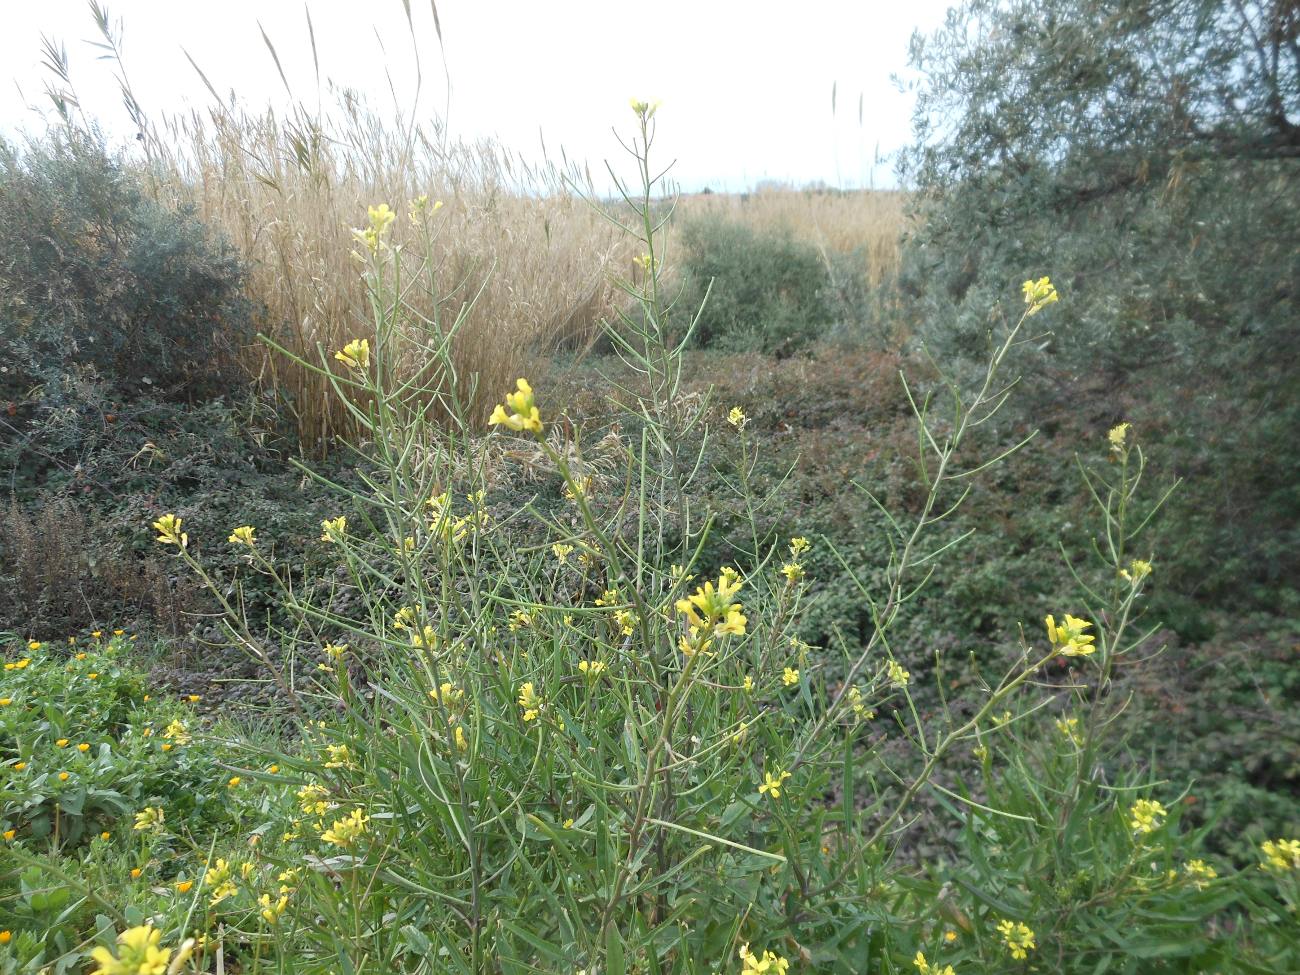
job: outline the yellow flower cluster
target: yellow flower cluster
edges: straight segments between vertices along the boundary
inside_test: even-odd
[[[1161,803],[1154,800],[1141,799],[1136,801],[1130,809],[1129,818],[1130,828],[1135,832],[1141,834],[1148,834],[1159,828],[1167,815],[1167,811]]]
[[[1028,307],[1027,315],[1033,315],[1047,306],[1059,300],[1059,295],[1048,277],[1043,277],[1037,280],[1026,280],[1022,286],[1025,303]]]
[[[1024,960],[1027,956],[1027,952],[1036,948],[1034,932],[1026,924],[1003,919],[998,923],[996,929],[1002,937],[1004,943],[1016,960]]]
[[[340,516],[333,519],[326,519],[321,522],[322,532],[320,541],[330,543],[339,543],[346,534],[347,524],[346,516]]]
[[[146,830],[157,832],[162,830],[165,820],[165,811],[160,807],[147,807],[135,814],[134,830],[142,831]]]
[[[188,534],[181,531],[182,519],[170,513],[164,515],[154,522],[152,526],[159,533],[157,541],[163,544],[174,544],[181,548],[187,547],[188,541]]]
[[[1122,452],[1126,445],[1127,434],[1131,426],[1128,422],[1124,422],[1117,425],[1109,430],[1107,436],[1111,450],[1117,453]]]
[[[346,849],[354,845],[368,830],[368,823],[369,819],[362,809],[356,809],[346,816],[336,820],[328,829],[322,830],[320,835],[322,841]]]
[[[1215,879],[1218,875],[1216,870],[1201,859],[1194,859],[1184,864],[1184,872],[1193,882],[1198,889],[1203,889],[1207,886],[1209,881]]]
[[[1090,623],[1066,613],[1063,623],[1058,625],[1052,615],[1048,615],[1045,620],[1048,637],[1053,649],[1063,656],[1086,656],[1092,654],[1096,648],[1093,644],[1096,638],[1083,632],[1092,627]]]
[[[161,947],[161,932],[148,924],[128,929],[118,936],[116,952],[106,947],[96,947],[90,955],[99,966],[91,975],[165,975],[173,949]]]
[[[1261,867],[1266,870],[1277,873],[1300,870],[1300,839],[1279,839],[1262,842],[1260,849],[1264,857]]]
[[[910,672],[905,669],[896,661],[890,660],[887,666],[887,676],[890,683],[894,686],[900,688],[907,686],[910,681]]]
[[[789,968],[789,963],[787,959],[768,950],[764,951],[761,956],[751,951],[747,942],[739,949],[739,956],[743,963],[742,975],[787,975]]]
[[[363,229],[353,229],[352,233],[372,254],[376,254],[385,245],[383,240],[396,216],[387,203],[382,203],[368,207],[369,225]]]
[[[235,895],[239,891],[231,878],[231,866],[225,858],[219,858],[204,872],[203,885],[210,890],[209,906],[214,906],[227,898]]]
[[[923,952],[918,950],[914,959],[913,963],[918,970],[919,975],[955,975],[955,971],[951,965],[947,965],[941,967],[937,964],[932,964],[928,962]]]
[[[516,383],[517,391],[506,395],[506,404],[511,412],[507,414],[505,406],[498,404],[494,409],[489,419],[489,425],[502,425],[517,432],[529,431],[539,436],[543,429],[539,411],[535,404],[533,390],[525,379],[519,378]]]
[[[747,416],[739,406],[733,406],[729,411],[727,419],[730,424],[738,430],[743,431],[749,420]]]
[[[676,602],[676,611],[686,617],[690,638],[682,637],[682,648],[688,655],[707,651],[714,638],[729,634],[743,636],[746,631],[747,620],[743,613],[743,606],[736,598],[742,585],[739,575],[731,568],[723,567],[716,586],[711,582],[706,582],[691,595]]]
[[[543,699],[537,693],[533,682],[526,682],[521,685],[517,703],[521,709],[523,722],[529,722],[537,719],[544,704]]]
[[[350,368],[358,371],[367,369],[370,362],[370,352],[368,339],[353,339],[340,350],[335,352],[334,358]]]
[[[1131,583],[1136,586],[1140,582],[1153,571],[1153,567],[1149,561],[1136,559],[1131,561],[1129,567],[1118,572],[1120,576]]]
[[[251,548],[255,547],[257,540],[255,536],[256,529],[252,526],[239,526],[234,529],[228,539],[229,543],[239,545],[243,545]]]

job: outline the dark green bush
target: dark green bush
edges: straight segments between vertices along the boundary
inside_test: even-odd
[[[1300,566],[1300,460],[1291,445],[1300,415],[1300,316],[1295,282],[1300,281],[1300,126],[1300,61],[1263,57],[1243,37],[1280,38],[1287,28],[1279,5],[1217,2],[1115,4],[1104,0],[968,0],[950,14],[946,26],[913,44],[913,64],[923,77],[916,113],[918,144],[904,158],[920,217],[904,250],[902,280],[915,336],[948,367],[983,361],[990,331],[1021,312],[1017,286],[1027,278],[1050,274],[1062,293],[1047,335],[1023,351],[1026,382],[1016,401],[1028,423],[1073,414],[1092,415],[1098,424],[1130,419],[1143,430],[1161,468],[1185,477],[1168,517],[1180,530],[1162,554],[1171,571],[1163,580],[1174,590],[1203,603],[1235,603],[1270,609],[1294,607]]]
[[[686,223],[683,234],[686,287],[684,305],[696,309],[709,291],[693,337],[698,345],[736,351],[760,351],[771,354],[788,354],[804,346],[826,331],[833,321],[827,268],[815,248],[795,241],[788,232],[760,232],[742,224],[715,218],[702,218]]]
[[[235,355],[250,336],[250,304],[243,292],[243,266],[231,248],[216,238],[186,210],[169,211],[146,195],[138,178],[90,136],[68,131],[20,148],[0,141],[0,348],[6,367],[0,374],[0,395],[20,407],[28,400],[68,399],[69,383],[88,376],[104,381],[118,397],[150,396],[192,400],[220,393],[237,374]]]

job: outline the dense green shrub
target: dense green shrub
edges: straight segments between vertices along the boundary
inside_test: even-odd
[[[685,304],[698,309],[707,291],[708,300],[700,314],[693,338],[699,345],[739,351],[755,350],[773,354],[788,354],[808,344],[833,323],[827,269],[815,247],[797,242],[789,232],[756,230],[741,223],[715,218],[699,218],[686,222],[683,232],[683,267],[686,280]]]
[[[1300,566],[1300,459],[1289,445],[1300,418],[1300,313],[1295,282],[1300,280],[1300,65],[1293,53],[1269,58],[1259,52],[1294,44],[1295,20],[1282,3],[1230,4],[1217,0],[1071,3],[1058,0],[970,0],[951,12],[942,29],[913,43],[913,65],[923,77],[916,113],[918,144],[904,159],[904,172],[916,185],[919,220],[905,247],[902,280],[917,339],[946,362],[968,361],[976,368],[1023,279],[1051,272],[1064,298],[1059,319],[1039,342],[1022,350],[1028,379],[1019,407],[1035,419],[1072,412],[1104,412],[1103,423],[1131,418],[1145,430],[1164,468],[1187,476],[1170,518],[1182,526],[1176,549],[1168,550],[1173,590],[1205,601],[1294,606]],[[987,314],[1001,300],[1005,312]]]
[[[145,392],[157,397],[194,399],[220,392],[236,373],[235,356],[250,334],[250,304],[242,292],[243,269],[236,255],[186,211],[171,211],[146,196],[138,177],[91,136],[68,129],[22,147],[0,141],[0,348],[7,368],[0,375],[0,396],[16,403],[64,396],[67,384],[88,376],[106,382],[118,397],[133,397]]]

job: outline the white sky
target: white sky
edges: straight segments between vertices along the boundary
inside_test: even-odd
[[[456,137],[494,136],[529,157],[539,157],[539,130],[553,158],[562,144],[570,159],[589,160],[595,173],[602,159],[619,157],[610,127],[628,130],[630,96],[660,100],[660,158],[677,158],[674,176],[682,188],[744,189],[763,179],[845,186],[893,185],[892,164],[875,160],[909,141],[912,97],[898,91],[890,75],[904,72],[910,33],[937,27],[950,0],[788,0],[623,2],[619,0],[437,0],[451,81],[450,127]],[[314,104],[317,89],[301,0],[118,0],[107,3],[112,17],[123,21],[125,68],[148,114],[206,105],[212,99],[182,53],[187,50],[223,95],[232,90],[251,107],[288,101],[258,27],[259,21],[275,45],[295,96]],[[82,108],[118,140],[131,136],[109,64],[86,41],[99,39],[86,0],[0,0],[0,132],[39,131],[44,125],[31,106],[44,107],[41,33],[65,43]],[[308,0],[323,76],[363,91],[378,108],[392,105],[385,66],[406,109],[414,97],[415,60],[401,0]],[[429,0],[410,0],[425,79],[420,114],[441,114],[447,95]],[[837,112],[831,115],[832,84],[837,86]]]

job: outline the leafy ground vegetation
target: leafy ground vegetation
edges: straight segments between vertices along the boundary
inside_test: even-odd
[[[328,140],[323,119],[272,120],[222,113],[161,126],[196,149],[173,157],[143,117],[150,168],[107,152],[62,97],[65,126],[0,158],[0,430],[8,500],[0,521],[0,972],[805,972],[1276,972],[1300,969],[1300,728],[1295,537],[1295,159],[1285,151],[1296,109],[1286,5],[1142,4],[1141,9],[971,2],[914,52],[927,84],[919,113],[965,119],[910,157],[912,217],[900,219],[901,195],[777,192],[671,201],[651,157],[659,109],[637,102],[621,205],[610,208],[555,171],[548,192],[511,198],[499,154],[413,172],[398,142],[358,138],[380,121],[355,111]],[[1138,83],[1176,70],[1188,80],[1178,105]],[[1234,85],[1233,118],[1207,107]],[[1096,56],[1133,70],[1074,70]],[[214,194],[216,171],[249,191]],[[96,10],[110,48],[121,30]],[[1257,55],[1234,61],[1244,33]],[[1249,244],[1256,264],[1227,260]]]

